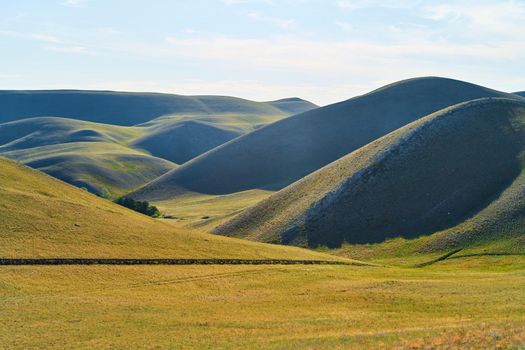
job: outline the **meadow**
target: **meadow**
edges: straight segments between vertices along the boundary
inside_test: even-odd
[[[1,266],[0,271],[0,312],[3,324],[0,328],[0,344],[5,348],[70,349],[108,348],[179,349],[189,348],[210,349],[248,348],[253,349],[361,349],[365,348],[420,349],[445,348],[477,349],[482,348],[519,349],[525,345],[525,258],[508,256],[452,259],[423,268],[408,268],[381,266],[46,266]]]

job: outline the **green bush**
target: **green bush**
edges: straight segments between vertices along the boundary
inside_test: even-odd
[[[161,214],[157,207],[150,205],[150,203],[146,201],[137,201],[131,198],[127,197],[121,197],[114,201],[118,204],[133,210],[152,217],[159,217]]]

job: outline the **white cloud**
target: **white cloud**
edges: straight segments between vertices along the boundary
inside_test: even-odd
[[[266,39],[242,39],[227,37],[184,39],[172,37],[166,39],[170,45],[163,48],[163,52],[157,54],[185,56],[210,61],[222,61],[237,65],[249,66],[255,69],[274,69],[312,72],[322,74],[339,73],[372,70],[380,70],[390,65],[401,61],[407,64],[406,71],[417,62],[455,60],[472,63],[482,61],[497,61],[501,63],[510,60],[525,59],[525,50],[517,48],[512,44],[503,44],[496,46],[475,44],[467,45],[421,39],[405,42],[384,44],[354,41],[315,41],[300,39],[293,37],[281,37]],[[156,51],[153,46],[147,49],[151,54]],[[141,47],[139,51],[146,49]]]
[[[55,43],[59,43],[63,41],[54,36],[44,34],[36,33],[27,33],[5,30],[0,30],[0,36],[16,38],[33,40],[43,42]]]
[[[497,1],[493,2],[478,2],[474,3],[460,2],[451,2],[428,6],[424,7],[425,17],[437,21],[442,21],[447,22],[453,25],[461,26],[464,32],[473,36],[483,39],[483,35],[497,35],[504,39],[513,38],[511,39],[523,38],[523,24],[525,20],[525,2],[521,1]]]
[[[85,54],[92,55],[95,53],[82,46],[73,46],[63,45],[61,46],[45,46],[44,49],[49,51],[65,53],[76,54]]]
[[[76,7],[84,7],[87,3],[88,0],[63,0],[63,4],[67,6]]]
[[[345,32],[352,32],[354,28],[353,25],[347,22],[340,21],[336,21],[335,23],[339,28]]]
[[[53,36],[46,35],[40,34],[31,34],[30,37],[36,40],[45,42],[56,43],[60,43],[61,41],[61,40]]]
[[[418,3],[417,1],[411,0],[339,0],[334,4],[338,7],[342,9],[351,11],[359,9],[370,8],[374,7],[393,8],[406,8]]]
[[[285,19],[274,17],[267,16],[260,14],[256,12],[251,12],[246,15],[251,19],[258,22],[262,22],[279,27],[283,29],[293,29],[297,26],[295,20],[291,19]]]

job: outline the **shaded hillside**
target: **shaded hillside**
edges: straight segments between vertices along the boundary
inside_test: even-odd
[[[516,92],[513,94],[525,97],[525,91],[520,91],[522,92]]]
[[[525,103],[517,100],[488,98],[464,103],[442,110],[412,123],[365,146],[287,187],[218,228],[214,232],[258,240],[301,245],[338,247],[344,242],[355,243],[382,242],[391,237],[412,238],[444,230],[448,231],[427,240],[434,240],[432,249],[458,247],[475,241],[492,240],[495,226],[522,237],[521,231],[509,230],[523,224],[525,217],[525,181],[523,177],[525,141]]]
[[[136,148],[143,149],[157,157],[169,160],[178,164],[183,163],[205,152],[237,137],[243,134],[238,131],[234,131],[207,123],[199,121],[178,121],[171,123],[164,123],[158,126],[151,127],[149,132],[144,136],[134,141],[131,145]]]
[[[330,256],[296,248],[268,245],[193,232],[186,230],[182,231],[61,182],[40,172],[4,159],[0,158],[0,257],[5,258],[199,258],[241,258],[252,259],[256,258],[313,259],[331,259]]]
[[[20,91],[0,90],[0,123],[25,118],[41,116],[48,116],[65,117],[96,122],[128,126],[143,123],[163,115],[172,114],[216,115],[225,114],[252,115],[269,115],[282,116],[292,114],[288,112],[289,106],[285,104],[283,110],[269,102],[269,103],[251,101],[238,98],[223,96],[186,96],[169,94],[76,90],[38,90]],[[308,101],[297,102],[294,108],[301,110],[306,110],[313,107]]]
[[[209,152],[198,157],[147,185],[133,194],[134,197],[152,200],[164,200],[186,191],[213,194],[224,194],[257,188],[264,189],[280,189],[310,173],[360,147],[394,130],[434,111],[465,101],[482,97],[518,97],[464,82],[449,79],[429,77],[407,80],[392,84],[355,98],[293,116],[279,121],[240,137]]]

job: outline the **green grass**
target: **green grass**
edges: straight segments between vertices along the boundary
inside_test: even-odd
[[[120,144],[109,142],[69,142],[69,143],[49,145],[0,153],[0,155],[18,161],[45,172],[55,177],[79,187],[86,187],[90,192],[111,197],[119,197],[175,168],[176,164],[141,152]]]
[[[327,266],[90,266],[0,267],[0,309],[3,325],[0,329],[0,343],[7,348],[71,349],[120,348],[172,349],[178,348],[219,349],[247,348],[252,349],[359,349],[368,348],[411,349],[446,348],[450,349],[483,348],[517,349],[525,345],[525,257],[466,259],[425,268]]]

